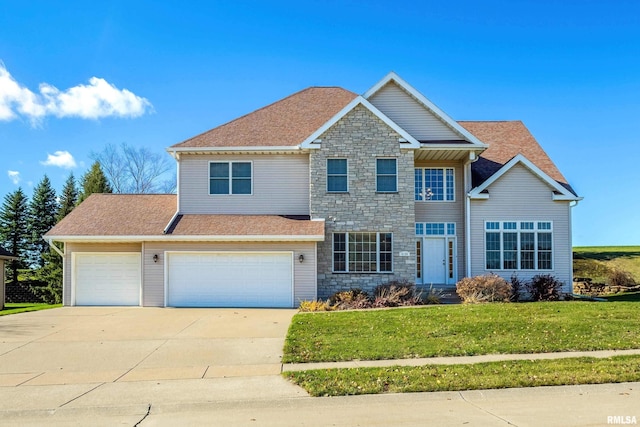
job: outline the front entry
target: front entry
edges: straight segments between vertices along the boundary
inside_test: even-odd
[[[416,246],[416,281],[418,284],[431,285],[451,285],[455,284],[455,270],[454,266],[455,262],[454,254],[455,238],[439,237],[425,237],[417,239]]]

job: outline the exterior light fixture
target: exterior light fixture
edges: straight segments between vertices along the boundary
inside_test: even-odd
[[[304,255],[302,254],[300,254],[298,258],[298,259],[301,264],[304,260]]]
[[[153,257],[154,264],[155,263],[159,262],[158,261],[158,254],[154,254]]]

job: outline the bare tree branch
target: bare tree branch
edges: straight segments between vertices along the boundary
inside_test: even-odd
[[[174,166],[167,156],[162,153],[156,153],[145,147],[135,148],[123,142],[119,147],[109,143],[100,153],[92,153],[92,157],[100,163],[112,186],[115,193],[154,193],[165,192],[168,188],[175,192],[175,177],[170,173]]]

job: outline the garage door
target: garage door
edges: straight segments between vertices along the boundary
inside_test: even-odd
[[[140,301],[141,267],[141,258],[139,253],[74,253],[75,288],[75,305],[139,305]]]
[[[168,274],[167,305],[179,307],[293,307],[292,253],[288,252],[266,253],[262,252],[240,253],[169,253],[167,262]]]

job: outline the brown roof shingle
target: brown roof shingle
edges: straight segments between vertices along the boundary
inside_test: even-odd
[[[126,194],[92,194],[48,232],[44,236],[121,236],[126,235],[137,236],[160,235],[164,229],[176,211],[176,195]]]
[[[526,127],[521,121],[459,121],[458,123],[489,146],[472,165],[473,186],[475,187],[481,184],[515,156],[521,154],[552,178],[575,194],[575,193],[559,170]]]
[[[240,147],[261,146],[297,146],[336,114],[358,95],[338,87],[310,87],[232,121],[177,144],[170,148]]]
[[[45,235],[45,237],[85,237],[89,238],[104,236],[114,237],[121,236],[138,236],[144,238],[161,237],[176,211],[176,195],[154,195],[92,194]],[[174,238],[182,236],[295,236],[324,236],[324,221],[316,221],[291,219],[276,215],[231,215],[202,214],[198,215],[178,215],[166,236]]]
[[[324,221],[317,221],[292,219],[281,216],[273,215],[220,215],[191,214],[179,216],[171,230],[172,235],[196,236],[203,235],[232,236],[320,236],[324,235]]]

